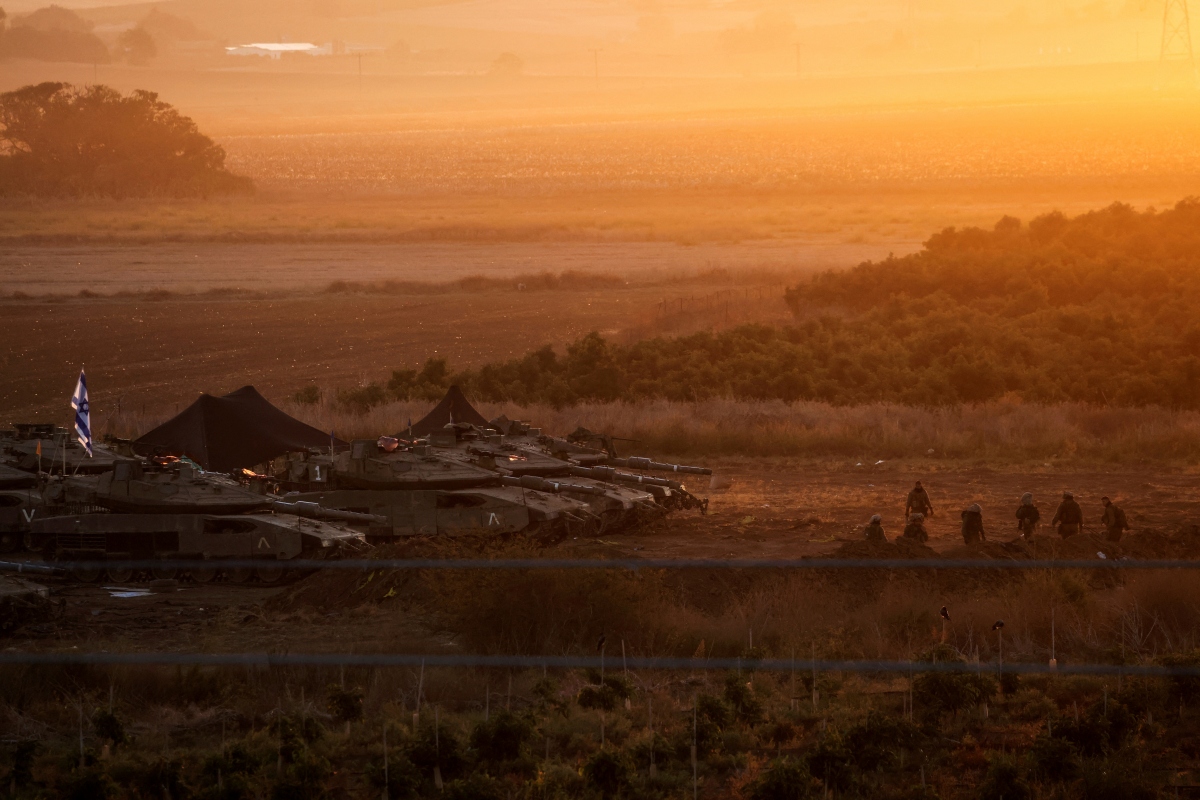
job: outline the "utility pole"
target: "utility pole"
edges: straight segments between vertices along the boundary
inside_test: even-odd
[[[590,51],[593,55],[594,59],[594,78],[598,80],[599,75],[598,66],[598,55],[600,50],[595,48],[591,48]]]
[[[1196,69],[1193,51],[1188,0],[1165,0],[1160,55],[1160,64],[1167,79],[1172,83],[1180,83],[1190,88],[1196,87]]]

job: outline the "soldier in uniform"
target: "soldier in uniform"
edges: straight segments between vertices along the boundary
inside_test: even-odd
[[[1016,512],[1016,517],[1022,537],[1027,539],[1032,536],[1040,519],[1040,512],[1034,504],[1032,493],[1027,492],[1022,495],[1019,506]]]
[[[1104,506],[1102,521],[1106,529],[1106,537],[1108,541],[1116,542],[1120,540],[1123,531],[1130,529],[1125,512],[1106,496],[1101,498]]]
[[[915,513],[909,516],[907,524],[902,534],[904,538],[915,540],[922,543],[927,542],[929,537],[924,525],[924,515],[920,513]]]
[[[884,530],[881,523],[881,517],[878,513],[871,517],[869,522],[864,531],[866,540],[870,542],[887,542]]]
[[[974,545],[986,540],[983,524],[981,507],[977,504],[973,504],[961,512],[962,522],[961,530],[964,541],[967,545]]]
[[[921,481],[917,480],[914,487],[907,496],[905,512],[906,517],[915,513],[920,514],[924,517],[933,515],[933,509],[932,504],[926,491],[923,487]]]
[[[1055,514],[1051,524],[1057,526],[1059,535],[1064,539],[1079,533],[1081,529],[1083,521],[1082,511],[1079,505],[1074,499],[1071,492],[1065,491],[1061,502]]]

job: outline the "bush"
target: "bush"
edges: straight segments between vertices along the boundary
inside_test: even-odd
[[[1034,776],[1038,781],[1059,782],[1069,782],[1079,776],[1080,766],[1077,748],[1069,741],[1062,738],[1045,735],[1041,735],[1035,741],[1029,752],[1034,766]]]
[[[508,795],[500,781],[480,773],[474,773],[468,777],[450,782],[445,786],[444,797],[448,800],[506,800]]]
[[[1200,696],[1200,676],[1194,675],[1172,675],[1170,679],[1172,685],[1180,699],[1185,702],[1190,703]],[[1159,664],[1166,667],[1185,668],[1195,668],[1200,665],[1200,649],[1183,653],[1173,653],[1162,656],[1158,659]]]
[[[864,721],[849,729],[845,737],[846,746],[856,767],[863,771],[872,771],[887,767],[894,761],[899,750],[913,748],[917,745],[919,734],[916,728],[905,720],[870,711]]]
[[[1152,800],[1159,796],[1155,790],[1139,783],[1135,777],[1136,769],[1130,769],[1129,765],[1094,762],[1086,765],[1080,783],[1080,795],[1086,800]]]
[[[588,760],[583,769],[583,775],[588,784],[598,790],[604,798],[616,796],[629,784],[632,768],[622,753],[606,748],[598,751]]]
[[[1097,756],[1120,749],[1131,734],[1135,731],[1137,723],[1129,709],[1120,702],[1109,700],[1106,709],[1099,703],[1093,704],[1078,720],[1070,717],[1054,722],[1053,734],[1072,743],[1084,756]]]
[[[626,680],[618,675],[606,675],[601,682],[599,674],[594,672],[588,676],[594,683],[582,687],[576,700],[581,708],[609,711],[616,710],[621,702],[630,697],[632,693],[632,689]]]
[[[761,703],[755,694],[751,683],[745,680],[735,673],[731,673],[726,676],[723,694],[724,700],[732,710],[734,719],[751,725],[755,725],[762,721],[763,713]]]
[[[416,737],[408,745],[407,756],[424,777],[432,779],[434,767],[439,766],[444,781],[454,780],[462,774],[466,765],[461,741],[453,729],[441,722],[436,729],[433,724],[426,723],[421,726]]]
[[[366,771],[367,778],[372,787],[382,790],[386,785],[388,800],[410,800],[417,797],[423,784],[421,775],[417,768],[402,752],[396,751],[389,753],[388,766],[385,779],[385,772],[382,758],[371,762]]]
[[[347,689],[336,684],[328,686],[328,708],[334,720],[340,723],[347,723],[360,720],[363,715],[363,694],[361,689],[357,688]]]
[[[28,786],[32,781],[33,775],[32,771],[34,760],[41,748],[40,744],[35,740],[24,740],[17,743],[13,756],[13,764],[9,774],[9,779],[13,786],[19,789]]]
[[[102,709],[95,712],[93,716],[93,727],[98,738],[109,741],[115,746],[124,744],[127,740],[123,724],[112,712]]]
[[[786,758],[775,762],[750,785],[748,794],[749,800],[794,800],[813,796],[813,779],[805,765],[799,762]]]
[[[978,796],[982,800],[1028,800],[1031,795],[1030,787],[1018,762],[1010,756],[996,756],[991,759]]]
[[[73,776],[68,780],[61,795],[68,800],[106,800],[117,795],[118,787],[108,775],[102,771],[94,769],[87,769]]]
[[[471,747],[476,750],[480,759],[486,763],[510,762],[520,758],[524,747],[532,737],[534,730],[533,724],[528,720],[506,711],[501,711],[486,721],[479,723],[471,733],[470,742]]]
[[[842,737],[833,732],[820,739],[816,747],[807,755],[807,765],[810,773],[832,789],[842,790],[847,788],[853,783],[855,766],[853,756]]]
[[[272,788],[271,795],[272,800],[314,800],[328,796],[325,783],[331,772],[330,762],[318,756],[306,752],[286,767],[283,775]]]
[[[292,401],[301,405],[315,405],[320,402],[322,395],[320,388],[314,385],[310,385],[296,392],[292,396]]]
[[[912,693],[915,707],[925,714],[957,713],[966,708],[977,705],[994,694],[997,689],[993,678],[974,672],[924,672],[914,677]],[[965,664],[965,659],[955,650],[947,645],[942,644],[921,655],[918,659],[923,662]]]

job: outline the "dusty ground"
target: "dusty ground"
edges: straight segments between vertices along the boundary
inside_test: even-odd
[[[936,462],[858,467],[849,463],[817,463],[741,459],[717,464],[719,473],[734,480],[731,490],[713,495],[709,514],[677,513],[660,526],[626,533],[610,531],[598,541],[568,541],[554,549],[559,556],[606,554],[639,557],[782,558],[826,554],[860,538],[862,525],[872,513],[882,513],[889,538],[899,533],[905,495],[915,477],[925,481],[937,512],[930,523],[931,547],[945,554],[962,554],[956,512],[971,502],[980,502],[991,541],[1008,541],[1016,537],[1012,515],[1021,492],[1032,490],[1047,521],[1063,488],[1072,488],[1084,509],[1087,526],[1095,531],[1101,494],[1110,494],[1128,510],[1133,530],[1122,544],[1134,549],[1137,537],[1193,530],[1200,521],[1200,500],[1196,474],[1154,469],[1112,468],[1075,471],[1041,468],[1001,470]],[[418,620],[388,611],[388,605],[327,608],[297,607],[278,610],[279,602],[263,605],[286,590],[220,585],[121,597],[104,585],[86,586],[49,581],[62,608],[52,621],[28,627],[8,642],[8,647],[123,651],[148,647],[171,651],[350,651],[358,648],[412,650],[446,647],[448,643],[423,631]],[[1047,543],[1057,539],[1043,526]]]

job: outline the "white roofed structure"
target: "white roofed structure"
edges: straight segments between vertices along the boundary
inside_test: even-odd
[[[257,56],[278,59],[285,54],[304,54],[313,56],[328,55],[332,54],[333,48],[331,44],[321,45],[299,42],[281,42],[277,43],[253,43],[226,47],[226,54],[237,56]]]

